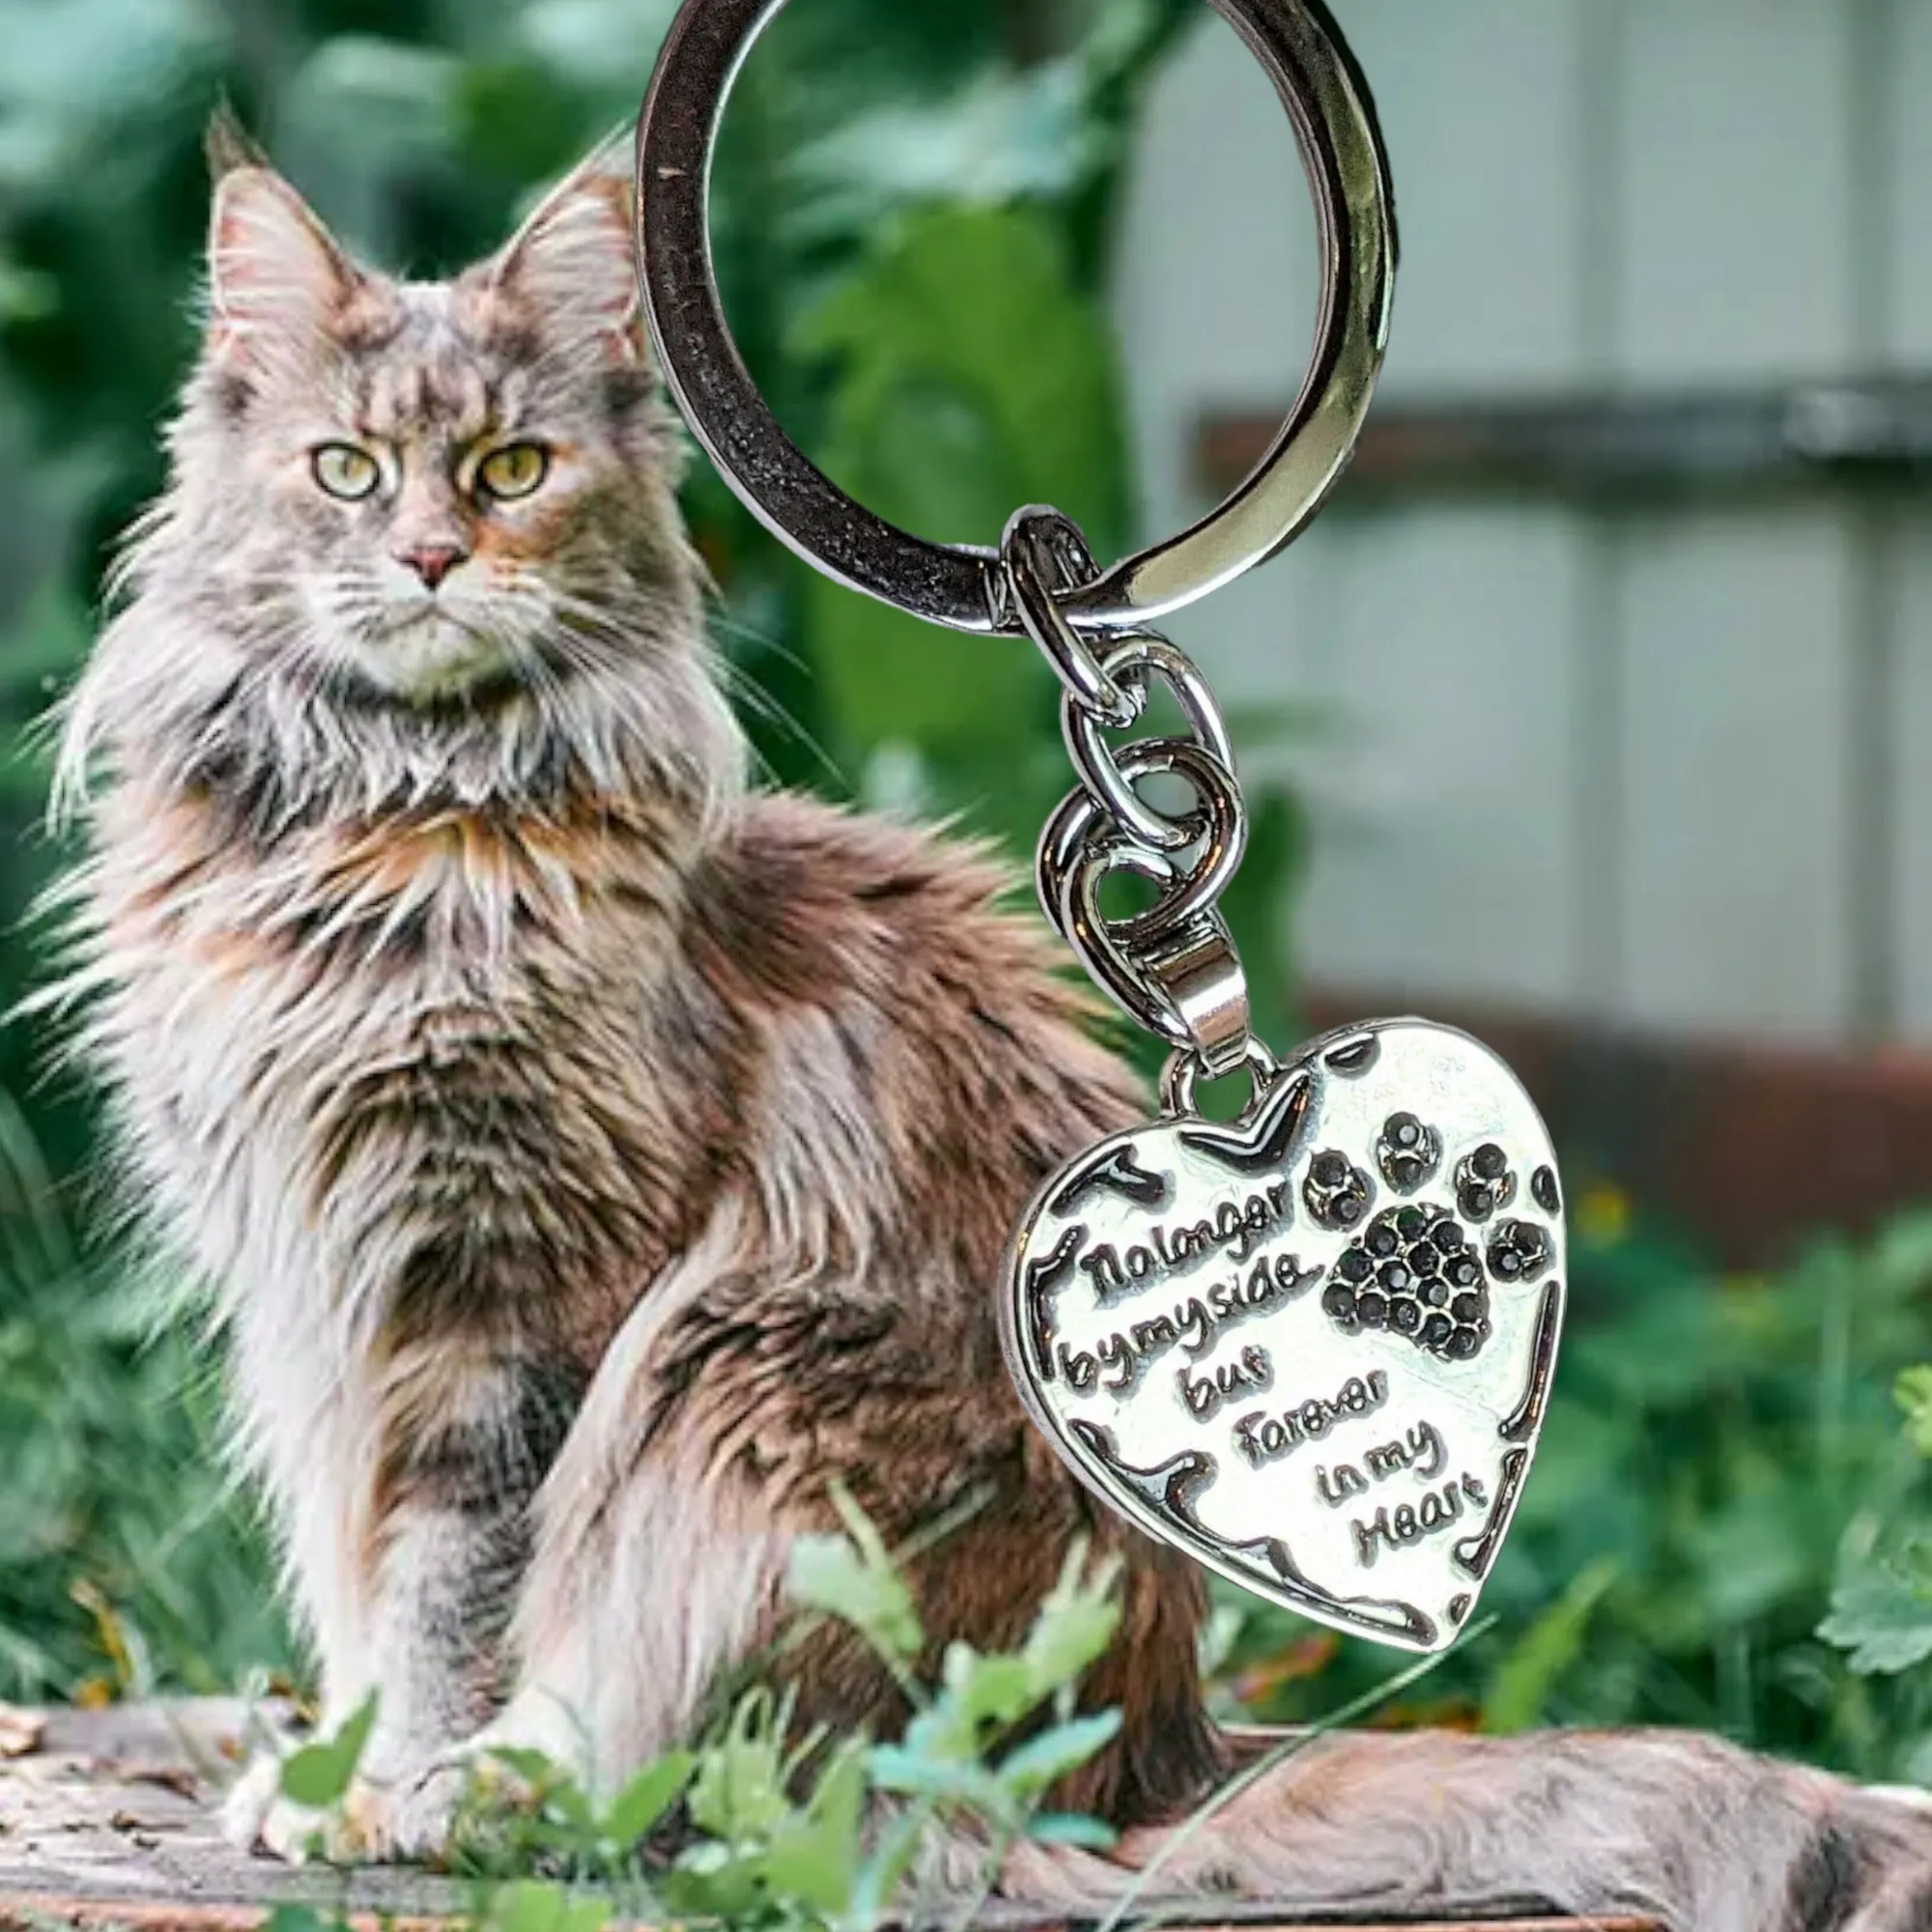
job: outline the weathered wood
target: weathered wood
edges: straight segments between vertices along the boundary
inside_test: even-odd
[[[1561,497],[1655,503],[1660,497],[1690,494],[1752,498],[1795,491],[1879,485],[1922,489],[1932,472],[1932,384],[1918,377],[1737,390],[1710,389],[1654,397],[1605,393],[1550,398],[1509,395],[1422,407],[1378,407],[1366,423],[1338,500],[1356,503],[1431,495]],[[1200,426],[1195,453],[1196,476],[1215,495],[1234,489],[1273,442],[1284,411],[1263,410],[1211,415]]]
[[[55,1709],[1,1731],[0,1763],[0,1932],[43,1932],[48,1924],[139,1932],[253,1932],[276,1905],[302,1904],[349,1913],[360,1932],[426,1932],[465,1910],[468,1893],[459,1884],[412,1869],[298,1870],[233,1851],[215,1830],[214,1801],[243,1756],[250,1719],[237,1700],[194,1700],[88,1712]],[[1542,1918],[1404,1925],[1399,1932],[1657,1932],[1640,1920]],[[1233,1932],[1293,1923],[1299,1932],[1319,1932],[1258,1900],[1237,1908],[1217,1900],[1199,1932]],[[1061,1921],[1011,1907],[993,1907],[982,1918],[982,1932],[1058,1932]],[[1171,1924],[1191,1916],[1160,1901],[1159,1918]],[[1357,1922],[1350,1932],[1378,1932]]]

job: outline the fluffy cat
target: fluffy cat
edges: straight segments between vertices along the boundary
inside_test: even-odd
[[[119,607],[69,705],[64,772],[93,838],[72,889],[86,1054],[109,1086],[132,1179],[213,1298],[229,1341],[241,1447],[270,1506],[332,1723],[379,1690],[381,1719],[335,1851],[367,1859],[436,1852],[468,1757],[492,1741],[541,1747],[606,1785],[700,1722],[710,1686],[772,1636],[789,1543],[826,1525],[835,1473],[896,1543],[976,1490],[990,1499],[913,1568],[929,1629],[992,1646],[1018,1636],[1076,1534],[1122,1557],[1122,1629],[1085,1694],[1125,1713],[1117,1742],[1058,1797],[1124,1828],[1118,1854],[1018,1853],[1007,1889],[1070,1903],[1101,1897],[1240,1756],[1204,1714],[1196,1668],[1200,1576],[1094,1505],[1020,1414],[995,1340],[990,1289],[1010,1223],[1050,1168],[1146,1108],[1127,1073],[1096,1046],[1039,926],[992,907],[1002,880],[980,858],[920,832],[745,785],[743,744],[707,662],[698,571],[676,514],[679,440],[656,389],[637,309],[625,188],[593,166],[561,185],[498,254],[445,284],[393,280],[351,261],[284,179],[228,144],[213,198],[206,334],[169,440],[170,480],[128,550]],[[1326,1739],[1244,1794],[1173,1863],[1169,1882],[1383,1913],[1543,1899],[1578,1910],[1651,1910],[1696,1931],[1932,1924],[1932,1823],[1908,1804],[1684,1735],[1484,1740],[1428,1736]],[[824,1634],[782,1659],[806,1720],[891,1728],[898,1695],[857,1639]],[[271,1762],[241,1782],[228,1813],[242,1839],[291,1854],[314,1822],[275,1801]]]

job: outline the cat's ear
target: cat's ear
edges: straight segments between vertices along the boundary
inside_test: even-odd
[[[229,147],[232,163],[222,168],[214,185],[208,248],[209,336],[216,352],[247,362],[260,354],[308,343],[344,307],[362,284],[362,276],[293,186],[250,151]],[[230,130],[210,135],[211,160],[217,164]]]
[[[534,311],[552,333],[576,331],[614,359],[641,363],[647,355],[635,263],[629,181],[613,169],[611,155],[600,149],[550,192],[485,270],[492,291],[517,305]]]
[[[233,170],[249,166],[269,167],[270,163],[265,152],[247,130],[230,102],[223,99],[213,111],[204,133],[204,152],[212,184],[216,183]]]

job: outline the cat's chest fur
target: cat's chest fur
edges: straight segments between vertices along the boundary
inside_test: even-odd
[[[544,1327],[591,1358],[653,1267],[688,1232],[693,1178],[671,1171],[679,1080],[654,1048],[656,997],[681,917],[675,872],[643,828],[594,814],[574,825],[450,810],[307,829],[255,849],[224,836],[216,814],[179,799],[161,808],[129,793],[106,818],[96,900],[113,988],[96,1023],[116,1065],[137,1154],[195,1233],[199,1260],[230,1297],[298,1293],[367,1336]]]

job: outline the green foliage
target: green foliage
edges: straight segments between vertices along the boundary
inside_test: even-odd
[[[1921,1456],[1932,1457],[1932,1367],[1920,1365],[1905,1371],[1899,1378],[1894,1388],[1895,1399],[1905,1413],[1907,1437]]]
[[[1932,1518],[1920,1486],[1895,1489],[1882,1506],[1859,1520],[1846,1538],[1829,1615],[1818,1632],[1822,1638],[1848,1651],[1851,1669],[1871,1676],[1917,1672],[1932,1659]],[[1932,1459],[1932,1367],[1918,1365],[1902,1373],[1894,1385],[1894,1399],[1905,1416],[1904,1440],[1917,1459]],[[1921,1745],[1912,1766],[1918,1775],[1932,1779],[1932,1740]],[[1926,1688],[1920,1673],[1915,1688]]]
[[[1851,1651],[1851,1668],[1863,1673],[1897,1673],[1932,1659],[1932,1538],[1920,1537],[1908,1541],[1895,1555],[1866,1559],[1849,1566],[1832,1594],[1832,1612],[1819,1629],[1824,1639]]]
[[[1003,1843],[1029,1830],[1033,1811],[1051,1786],[1090,1758],[1118,1729],[1119,1712],[1075,1714],[1072,1701],[1078,1679],[1105,1651],[1120,1624],[1112,1592],[1118,1562],[1090,1569],[1085,1544],[1074,1544],[1021,1649],[988,1656],[958,1640],[946,1645],[937,1690],[915,1683],[913,1672],[926,1641],[907,1586],[875,1530],[847,1495],[834,1491],[846,1534],[801,1539],[793,1551],[788,1579],[790,1595],[802,1606],[846,1620],[866,1635],[903,1688],[915,1712],[900,1744],[872,1747],[866,1763],[873,1789],[914,1802],[908,1818],[924,1821],[951,1808],[960,1808],[990,1824]],[[1000,1741],[1043,1713],[1052,1719],[996,1760],[988,1757]],[[1064,1841],[1069,1833],[1090,1841],[1101,1828],[1055,1815],[1048,1830]]]
[[[57,1190],[19,1114],[0,1095],[0,1698],[139,1695],[164,1685],[211,1692],[233,1688],[251,1665],[283,1661],[287,1647],[271,1604],[265,1550],[229,1489],[218,1451],[215,1389],[192,1335],[170,1330],[153,1339],[139,1296],[75,1246],[61,1211]]]
[[[922,533],[995,545],[1009,514],[1025,503],[1050,499],[1079,523],[1101,554],[1117,549],[1126,524],[1121,394],[1111,340],[1095,312],[1075,298],[1063,240],[1036,210],[948,208],[911,216],[799,329],[799,348],[837,360],[822,464],[834,480],[886,519]],[[1057,724],[1057,683],[1037,654],[1004,640],[946,632],[814,577],[807,586],[803,625],[842,746],[867,768],[889,748],[918,761],[923,803],[956,803],[1023,850],[1068,783]]]
[[[842,1486],[834,1486],[833,1496],[847,1534],[802,1537],[792,1548],[788,1577],[792,1600],[845,1621],[864,1634],[880,1656],[901,1671],[909,1667],[924,1644],[924,1634],[908,1586],[892,1563],[879,1534]]]
[[[1481,1724],[1484,1731],[1501,1736],[1534,1727],[1560,1679],[1580,1658],[1593,1612],[1617,1577],[1617,1560],[1604,1556],[1583,1569],[1553,1604],[1532,1622],[1492,1673],[1482,1699]]]
[[[479,1767],[458,1816],[456,1868],[476,1882],[470,1920],[490,1932],[597,1932],[616,1912],[644,1924],[682,1918],[867,1932],[889,1915],[931,1833],[942,1826],[970,1833],[982,1844],[985,1887],[1013,1841],[1027,1832],[1049,1842],[1104,1846],[1112,1837],[1094,1819],[1038,1809],[1047,1789],[1089,1760],[1115,1733],[1119,1712],[1073,1713],[1080,1677],[1107,1647],[1118,1625],[1114,1565],[1091,1569],[1076,1548],[1018,1652],[981,1654],[963,1644],[949,1645],[939,1685],[921,1685],[912,1674],[925,1643],[905,1584],[877,1532],[846,1497],[837,1498],[846,1532],[803,1540],[790,1568],[789,1594],[807,1617],[842,1616],[867,1637],[905,1687],[915,1714],[899,1743],[795,1733],[789,1701],[759,1686],[747,1690],[695,1750],[672,1752],[640,1770],[610,1804],[600,1807],[562,1768],[528,1750],[495,1754],[522,1782],[518,1798],[506,1804],[490,1763]],[[372,1701],[336,1734],[290,1754],[282,1770],[283,1795],[318,1811],[317,1848],[349,1788],[375,1715]],[[283,1932],[336,1932],[341,1917],[291,1919]],[[651,1840],[682,1801],[680,1828],[659,1843]],[[863,1827],[878,1805],[886,1827],[868,1836]],[[1042,1711],[1052,1722],[1028,1728]]]

